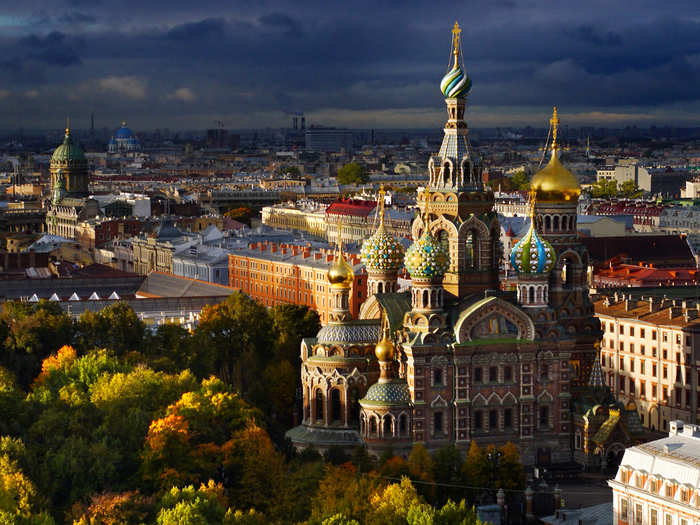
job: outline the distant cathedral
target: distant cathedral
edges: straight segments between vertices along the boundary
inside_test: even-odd
[[[447,105],[448,118],[440,151],[429,159],[427,186],[417,191],[418,213],[412,225],[413,243],[404,254],[402,247],[384,228],[383,198],[380,194],[379,228],[362,246],[362,256],[368,275],[369,297],[361,307],[358,320],[351,317],[348,307],[353,273],[340,252],[329,273],[334,311],[330,322],[301,344],[303,399],[302,423],[286,434],[298,448],[312,446],[321,450],[336,446],[348,449],[362,444],[377,455],[388,449],[406,455],[414,443],[423,443],[430,451],[452,443],[465,452],[473,439],[480,444],[515,442],[526,465],[566,464],[576,459],[574,432],[588,433],[588,404],[612,402],[597,380],[599,373],[596,345],[602,334],[589,299],[585,272],[589,256],[576,234],[577,208],[580,188],[576,178],[559,160],[559,119],[555,107],[551,121],[552,136],[550,161],[531,181],[531,221],[526,235],[514,246],[509,260],[518,275],[506,286],[499,282],[501,247],[493,193],[483,185],[481,163],[472,150],[464,114],[471,82],[462,65],[459,25],[454,24],[451,62],[440,86]],[[410,289],[399,292],[396,277],[403,266],[411,276]]]
[[[139,140],[133,133],[131,129],[127,126],[125,121],[123,121],[121,126],[110,139],[108,146],[108,152],[114,154],[128,153],[138,151],[142,148]]]

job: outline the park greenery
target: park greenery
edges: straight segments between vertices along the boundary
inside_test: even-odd
[[[599,179],[589,187],[589,192],[593,198],[640,198],[644,191],[638,188],[634,180],[627,180],[618,185],[617,180]]]
[[[496,191],[499,189],[504,192],[519,191],[526,191],[529,189],[530,179],[525,170],[518,170],[510,176],[503,176],[490,179],[487,184],[492,190]]]
[[[338,170],[337,175],[337,182],[341,185],[359,185],[367,183],[369,180],[369,176],[366,167],[356,162],[350,162]]]
[[[420,444],[414,446],[407,460],[389,453],[376,461],[361,447],[349,455],[332,448],[323,457],[311,449],[297,454],[283,435],[293,425],[300,364],[300,339],[319,330],[318,315],[305,307],[284,304],[268,309],[237,292],[223,303],[203,309],[199,325],[191,333],[178,325],[162,325],[152,332],[126,303],[119,302],[98,312],[86,312],[75,322],[53,302],[5,302],[0,310],[0,409],[4,417],[0,421],[0,524],[52,525],[64,523],[82,525],[140,524],[178,525],[307,523],[313,525],[388,524],[475,524],[474,502],[492,501],[496,488],[521,490],[525,479],[515,445],[501,446],[497,465],[489,460],[495,450],[472,445],[465,457],[452,445],[430,453]]]

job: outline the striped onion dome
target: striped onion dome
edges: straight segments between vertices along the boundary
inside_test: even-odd
[[[556,259],[555,250],[547,240],[540,237],[534,226],[534,220],[531,218],[530,228],[526,234],[513,248],[510,255],[513,268],[519,273],[545,273],[550,271],[554,266]]]
[[[463,98],[468,94],[472,84],[470,79],[458,64],[455,64],[453,68],[443,77],[440,84],[440,88],[445,98]]]

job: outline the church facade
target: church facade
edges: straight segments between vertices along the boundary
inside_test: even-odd
[[[337,275],[348,273],[341,255],[329,272],[337,312],[314,338],[304,339],[301,346],[303,398],[303,421],[286,434],[298,448],[312,446],[318,449],[364,445],[377,456],[387,449],[406,455],[414,443],[423,443],[430,451],[452,443],[465,452],[474,439],[479,445],[516,443],[525,465],[548,465],[574,462],[574,397],[587,390],[601,329],[589,301],[585,273],[587,254],[576,233],[576,208],[581,189],[574,175],[560,163],[558,139],[559,119],[555,108],[552,120],[551,161],[532,179],[530,228],[509,256],[517,275],[509,285],[499,282],[500,234],[493,193],[483,185],[481,162],[470,146],[468,127],[464,119],[471,82],[462,64],[459,27],[455,23],[451,61],[441,86],[448,113],[441,150],[429,159],[427,182],[417,193],[418,213],[412,224],[413,244],[405,252],[384,228],[381,208],[379,230],[363,243],[362,256],[368,275],[368,296],[355,320],[345,306],[351,290]],[[404,266],[412,279],[408,290],[397,289],[397,274]]]

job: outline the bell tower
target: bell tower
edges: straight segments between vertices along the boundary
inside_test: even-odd
[[[463,60],[461,49],[461,29],[456,21],[452,31],[452,52],[448,70],[440,85],[447,106],[448,118],[444,128],[444,138],[439,152],[431,157],[428,164],[429,176],[428,188],[430,192],[429,214],[425,213],[427,204],[423,193],[419,192],[417,203],[422,215],[428,219],[415,219],[412,234],[417,240],[426,227],[450,253],[450,266],[443,279],[444,290],[456,298],[471,293],[482,293],[486,288],[498,288],[498,265],[500,260],[499,228],[494,206],[493,192],[483,186],[481,160],[473,153],[468,136],[468,126],[464,119],[467,96],[471,87],[471,81],[462,66]]]

